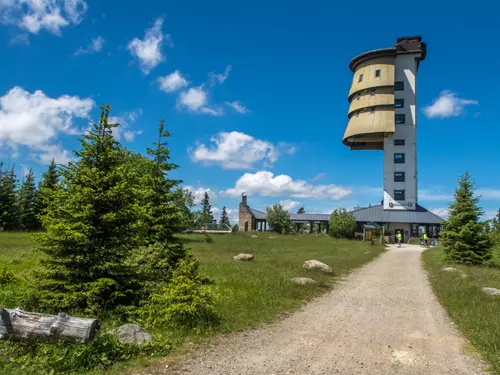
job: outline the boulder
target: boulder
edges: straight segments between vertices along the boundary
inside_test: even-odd
[[[465,278],[469,276],[463,271],[457,268],[451,267],[445,267],[441,269],[443,270],[441,271],[450,272],[454,272],[459,274],[461,276],[459,277]]]
[[[268,238],[270,239],[275,239],[277,238],[272,236],[270,237]]]
[[[254,259],[254,255],[251,254],[241,253],[233,257],[234,260],[241,261],[252,261]]]
[[[482,291],[491,296],[500,296],[500,290],[495,288],[488,287],[484,287],[483,286]]]
[[[289,281],[298,285],[305,285],[312,284],[316,284],[316,281],[312,279],[308,278],[300,277],[295,277],[297,278],[292,278],[288,279]]]
[[[303,268],[310,269],[318,269],[326,273],[332,273],[333,271],[333,269],[324,263],[317,260],[307,260],[309,261],[305,261],[303,265]]]
[[[258,238],[258,236],[256,235],[252,235],[251,238]]]
[[[134,344],[139,345],[145,343],[149,343],[153,341],[152,335],[138,325],[134,324],[125,324],[114,330],[111,333],[116,336],[119,342],[123,344]]]

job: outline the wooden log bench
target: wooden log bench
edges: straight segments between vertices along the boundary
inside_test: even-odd
[[[88,343],[95,337],[100,325],[98,320],[90,318],[85,318],[71,317],[64,313],[60,313],[57,315],[50,315],[30,312],[26,312],[21,309],[16,309],[12,310],[0,308],[0,340],[31,341],[51,343],[61,340],[70,343]]]

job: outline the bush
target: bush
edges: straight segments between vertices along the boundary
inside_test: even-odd
[[[142,304],[138,311],[139,315],[147,326],[177,328],[206,328],[214,324],[218,321],[214,302],[215,296],[210,286],[207,286],[204,278],[200,276],[198,269],[198,263],[193,257],[189,256],[180,262],[178,267],[174,272],[172,279],[169,283],[150,295],[147,301]]]
[[[1,269],[0,267],[0,285],[5,285],[13,283],[20,280],[19,279],[19,278],[7,268],[6,267],[2,267]]]
[[[356,220],[351,212],[349,212],[344,209],[337,209],[332,212],[329,223],[329,232],[330,236],[338,238],[345,238],[350,239],[354,238],[355,234],[356,226]]]
[[[275,204],[271,207],[267,207],[267,215],[266,217],[267,221],[271,226],[275,232],[281,234],[285,234],[289,232],[291,227],[291,223],[290,216],[289,212],[285,210],[280,204]]]

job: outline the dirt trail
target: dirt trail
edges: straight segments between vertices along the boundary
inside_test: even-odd
[[[185,361],[161,370],[160,374],[230,375],[293,374],[301,375],[318,374],[326,375],[335,374],[455,374],[483,374],[480,363],[463,352],[465,341],[457,332],[434,297],[421,264],[421,247],[404,245],[401,249],[393,247],[378,259],[348,276],[345,282],[332,291],[308,304],[303,308],[282,321],[253,330],[226,336],[210,347]]]

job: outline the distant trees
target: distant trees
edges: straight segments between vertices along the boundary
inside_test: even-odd
[[[221,225],[224,224],[230,227],[230,223],[228,215],[226,209],[226,207],[224,206],[221,213],[220,222]]]
[[[356,226],[356,220],[352,213],[347,211],[344,209],[337,209],[332,212],[330,217],[329,224],[329,235],[333,237],[340,238],[347,238],[349,239],[354,238],[355,234]]]
[[[453,262],[474,265],[479,265],[488,262],[492,256],[492,247],[491,238],[487,233],[486,224],[479,221],[484,212],[479,206],[479,197],[475,196],[475,185],[467,171],[459,180],[459,184],[455,191],[454,200],[450,205],[450,214],[448,219],[444,224],[441,234],[442,242],[447,260]]]
[[[3,163],[0,163],[0,229],[8,231],[14,230],[18,230],[20,227],[19,204],[19,199],[18,182],[13,167],[9,170],[3,170]]]
[[[23,230],[33,231],[39,228],[39,221],[37,215],[37,190],[35,182],[35,175],[31,169],[26,176],[21,188],[19,196],[19,210],[20,228]]]
[[[267,207],[267,215],[266,220],[271,226],[275,232],[284,234],[290,232],[291,223],[290,216],[289,212],[285,210],[281,204],[275,204],[270,207]]]
[[[304,207],[300,207],[297,212],[297,214],[305,214],[306,211],[305,211]]]
[[[203,198],[201,202],[202,207],[201,224],[211,224],[215,222],[216,222],[214,217],[213,214],[209,196],[208,192],[206,191]]]

